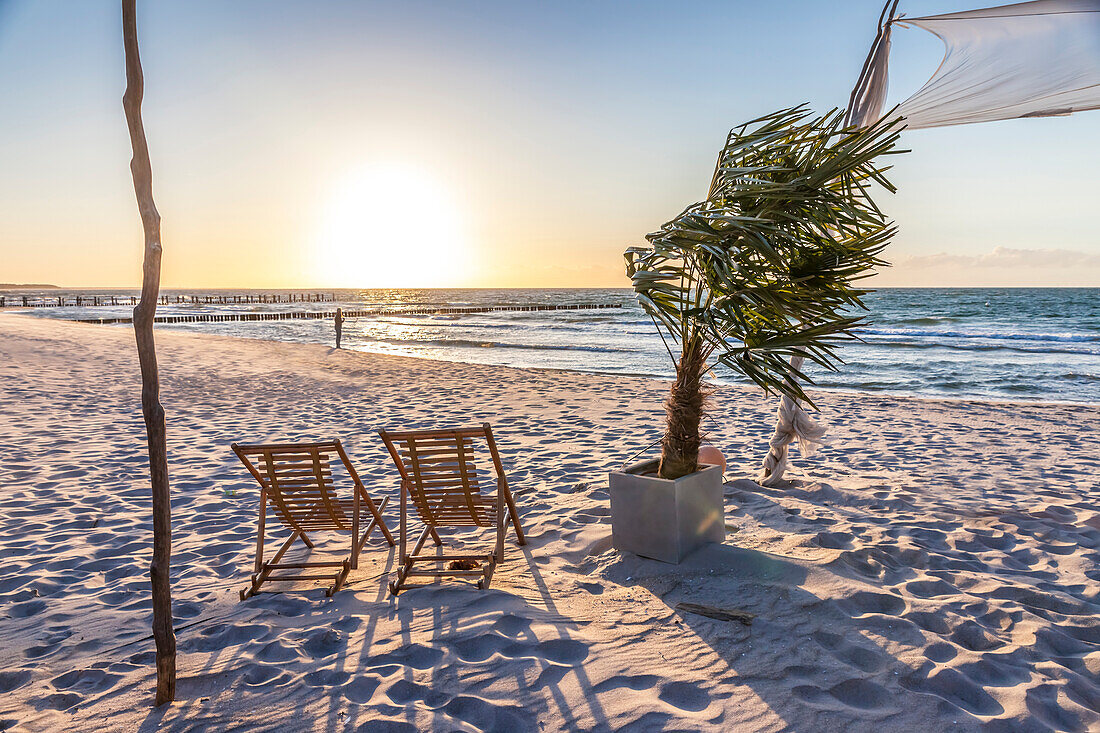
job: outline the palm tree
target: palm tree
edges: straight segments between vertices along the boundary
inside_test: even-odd
[[[895,192],[876,160],[895,151],[900,123],[887,121],[862,129],[844,126],[842,111],[816,117],[803,106],[768,114],[731,131],[718,158],[708,196],[647,237],[648,247],[630,247],[625,254],[627,271],[639,301],[663,337],[677,374],[666,402],[666,426],[661,445],[660,477],[672,480],[696,471],[701,421],[709,389],[704,376],[718,364],[744,376],[769,391],[811,403],[799,382],[813,382],[790,360],[800,356],[831,370],[841,361],[835,351],[842,342],[856,338],[851,331],[863,320],[852,311],[863,308],[862,297],[868,292],[855,285],[885,263],[878,256],[897,230],[872,200],[873,186]],[[676,358],[670,341],[680,348]]]

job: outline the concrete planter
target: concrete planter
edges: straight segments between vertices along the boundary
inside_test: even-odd
[[[652,458],[632,465],[623,472],[610,472],[610,493],[613,542],[616,549],[671,563],[677,563],[690,552],[705,544],[725,541],[723,473],[719,466],[703,466],[696,472],[675,480],[670,480],[644,474],[656,472],[659,461]]]

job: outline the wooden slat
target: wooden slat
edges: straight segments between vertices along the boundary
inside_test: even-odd
[[[276,465],[276,472],[277,475],[289,478],[295,477],[310,476],[314,476],[314,471],[312,466],[293,467],[277,466]],[[332,476],[331,469],[323,469],[322,473],[327,476]],[[266,473],[266,467],[262,470]]]
[[[284,582],[297,581],[320,580],[330,581],[335,577],[333,574],[323,575],[288,575],[276,576],[270,575],[264,578],[264,582]]]
[[[249,455],[258,455],[266,451],[270,450],[278,452],[295,453],[299,453],[304,450],[307,451],[314,448],[321,449],[336,450],[336,441],[324,441],[322,442],[284,443],[237,445],[238,449],[242,452]]]
[[[421,436],[410,434],[406,437],[398,436],[391,434],[395,441],[407,445],[410,440],[414,440],[418,447],[422,446],[426,449],[441,447],[453,448],[456,442],[456,436],[452,433],[444,431],[444,434],[437,436]],[[463,436],[462,443],[471,444],[474,440],[472,436]]]
[[[428,442],[416,441],[418,452],[422,450],[428,455],[440,455],[455,454],[457,442],[452,439],[447,440],[435,440]],[[472,441],[465,440],[461,442],[465,447],[470,448],[475,445]],[[407,442],[405,446],[403,450],[407,450]]]
[[[470,438],[484,438],[484,427],[474,427],[453,429],[433,430],[397,431],[386,431],[391,438],[396,441],[404,441],[411,437],[417,439],[428,439],[434,437],[452,437],[456,432],[463,437]]]
[[[423,491],[428,492],[432,491],[457,494],[461,493],[458,489],[463,485],[460,479],[455,478],[451,479],[437,479],[421,482],[419,488]]]
[[[469,513],[470,509],[466,505],[452,501],[448,502],[430,501],[425,503],[431,508],[433,512],[439,511],[440,512],[459,512],[464,511]],[[479,512],[490,512],[495,508],[490,504],[482,502],[475,503],[475,510]]]
[[[268,569],[298,569],[318,567],[343,567],[343,561],[335,561],[319,562],[287,563],[268,563],[264,566]]]
[[[407,442],[409,453],[409,459],[411,463],[412,475],[413,480],[409,487],[413,496],[414,504],[424,520],[430,524],[437,523],[430,506],[422,500],[420,481],[420,469],[418,457],[418,450],[415,438],[410,438]]]
[[[270,497],[277,513],[284,522],[293,529],[302,529],[296,525],[288,509],[285,507],[279,486],[277,477],[273,468],[273,462],[272,451],[268,450],[263,452],[264,463],[267,465],[269,475],[268,482],[270,490]]]

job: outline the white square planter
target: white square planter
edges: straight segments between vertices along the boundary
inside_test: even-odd
[[[632,465],[624,471],[609,474],[613,544],[616,549],[671,563],[677,563],[700,546],[713,542],[722,543],[725,537],[723,474],[719,466],[702,466],[695,473],[673,480],[643,474],[656,472],[660,460],[650,459]]]

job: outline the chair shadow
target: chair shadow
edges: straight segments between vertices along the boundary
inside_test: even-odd
[[[576,627],[556,604],[528,545],[516,547],[510,534],[504,564],[498,568],[492,586],[484,591],[462,581],[438,579],[404,590],[397,598],[389,597],[384,578],[378,594],[389,609],[378,611],[399,622],[400,650],[423,656],[438,654],[430,668],[422,664],[402,665],[400,680],[388,680],[386,693],[394,704],[389,712],[401,716],[398,704],[404,704],[403,721],[416,726],[425,709],[430,711],[432,729],[446,729],[473,721],[463,719],[465,705],[484,716],[486,710],[496,707],[495,730],[533,730],[539,725],[533,711],[552,708],[568,730],[581,727],[570,697],[581,699],[598,730],[612,729],[581,661],[568,665],[550,659],[503,661],[497,654],[518,646],[533,648],[551,641],[588,649],[570,633],[570,626]],[[478,676],[479,667],[500,680],[492,669],[507,664],[514,670],[515,692],[507,701],[493,695],[477,701],[477,689],[454,689],[464,679]],[[537,598],[537,603],[499,586],[501,576],[529,573]],[[457,649],[482,643],[489,637],[499,648],[464,659]],[[553,637],[531,630],[531,622],[545,621],[554,631]],[[572,674],[582,694],[568,693],[562,688]],[[360,716],[354,715],[338,722],[330,715],[328,725],[351,726]],[[369,628],[359,659],[367,659],[373,634]],[[444,536],[444,542],[453,550],[456,545],[454,536]],[[531,663],[538,665],[536,680],[530,681]],[[502,624],[516,624],[505,633],[496,630]],[[377,702],[362,713],[376,714]],[[432,629],[430,639],[424,636],[425,627]],[[481,605],[484,598],[486,610],[469,608]],[[371,629],[377,623],[372,614]]]
[[[253,607],[251,611],[192,625],[176,637],[179,655],[194,659],[188,652],[195,644],[209,655],[200,668],[188,670],[177,678],[176,697],[172,705],[152,709],[138,730],[149,731],[158,729],[168,720],[176,724],[221,726],[230,723],[220,715],[220,709],[236,709],[236,702],[255,694],[258,685],[264,687],[267,704],[293,703],[294,689],[310,682],[300,680],[288,685],[286,691],[277,690],[291,678],[287,673],[275,673],[267,679],[273,665],[257,663],[251,656],[243,657],[244,647],[241,643],[202,648],[202,635],[213,627],[243,628],[265,623],[289,612],[297,622],[282,629],[325,629],[326,634],[335,631],[338,636],[358,628],[364,615],[368,622],[361,648],[370,649],[380,614],[384,608],[387,581],[395,566],[396,548],[385,546],[376,534],[367,544],[361,557],[368,557],[371,552],[387,551],[378,571],[366,578],[356,577],[362,570],[352,572],[342,588],[331,598],[326,595],[324,586],[278,589],[267,587],[244,601],[231,601]],[[349,682],[355,680],[355,670],[349,659],[349,645],[339,641],[310,674],[332,680],[346,674]],[[316,547],[309,548],[298,542],[288,556],[308,562],[314,557],[329,559],[347,551],[345,538],[341,537],[312,537]],[[325,716],[325,730],[344,730],[348,722],[340,717],[345,700],[341,686],[318,684],[319,695],[330,699],[328,712]],[[364,614],[348,613],[348,596],[371,583],[378,583],[378,590],[373,603]],[[247,579],[242,577],[238,585],[248,587]]]

